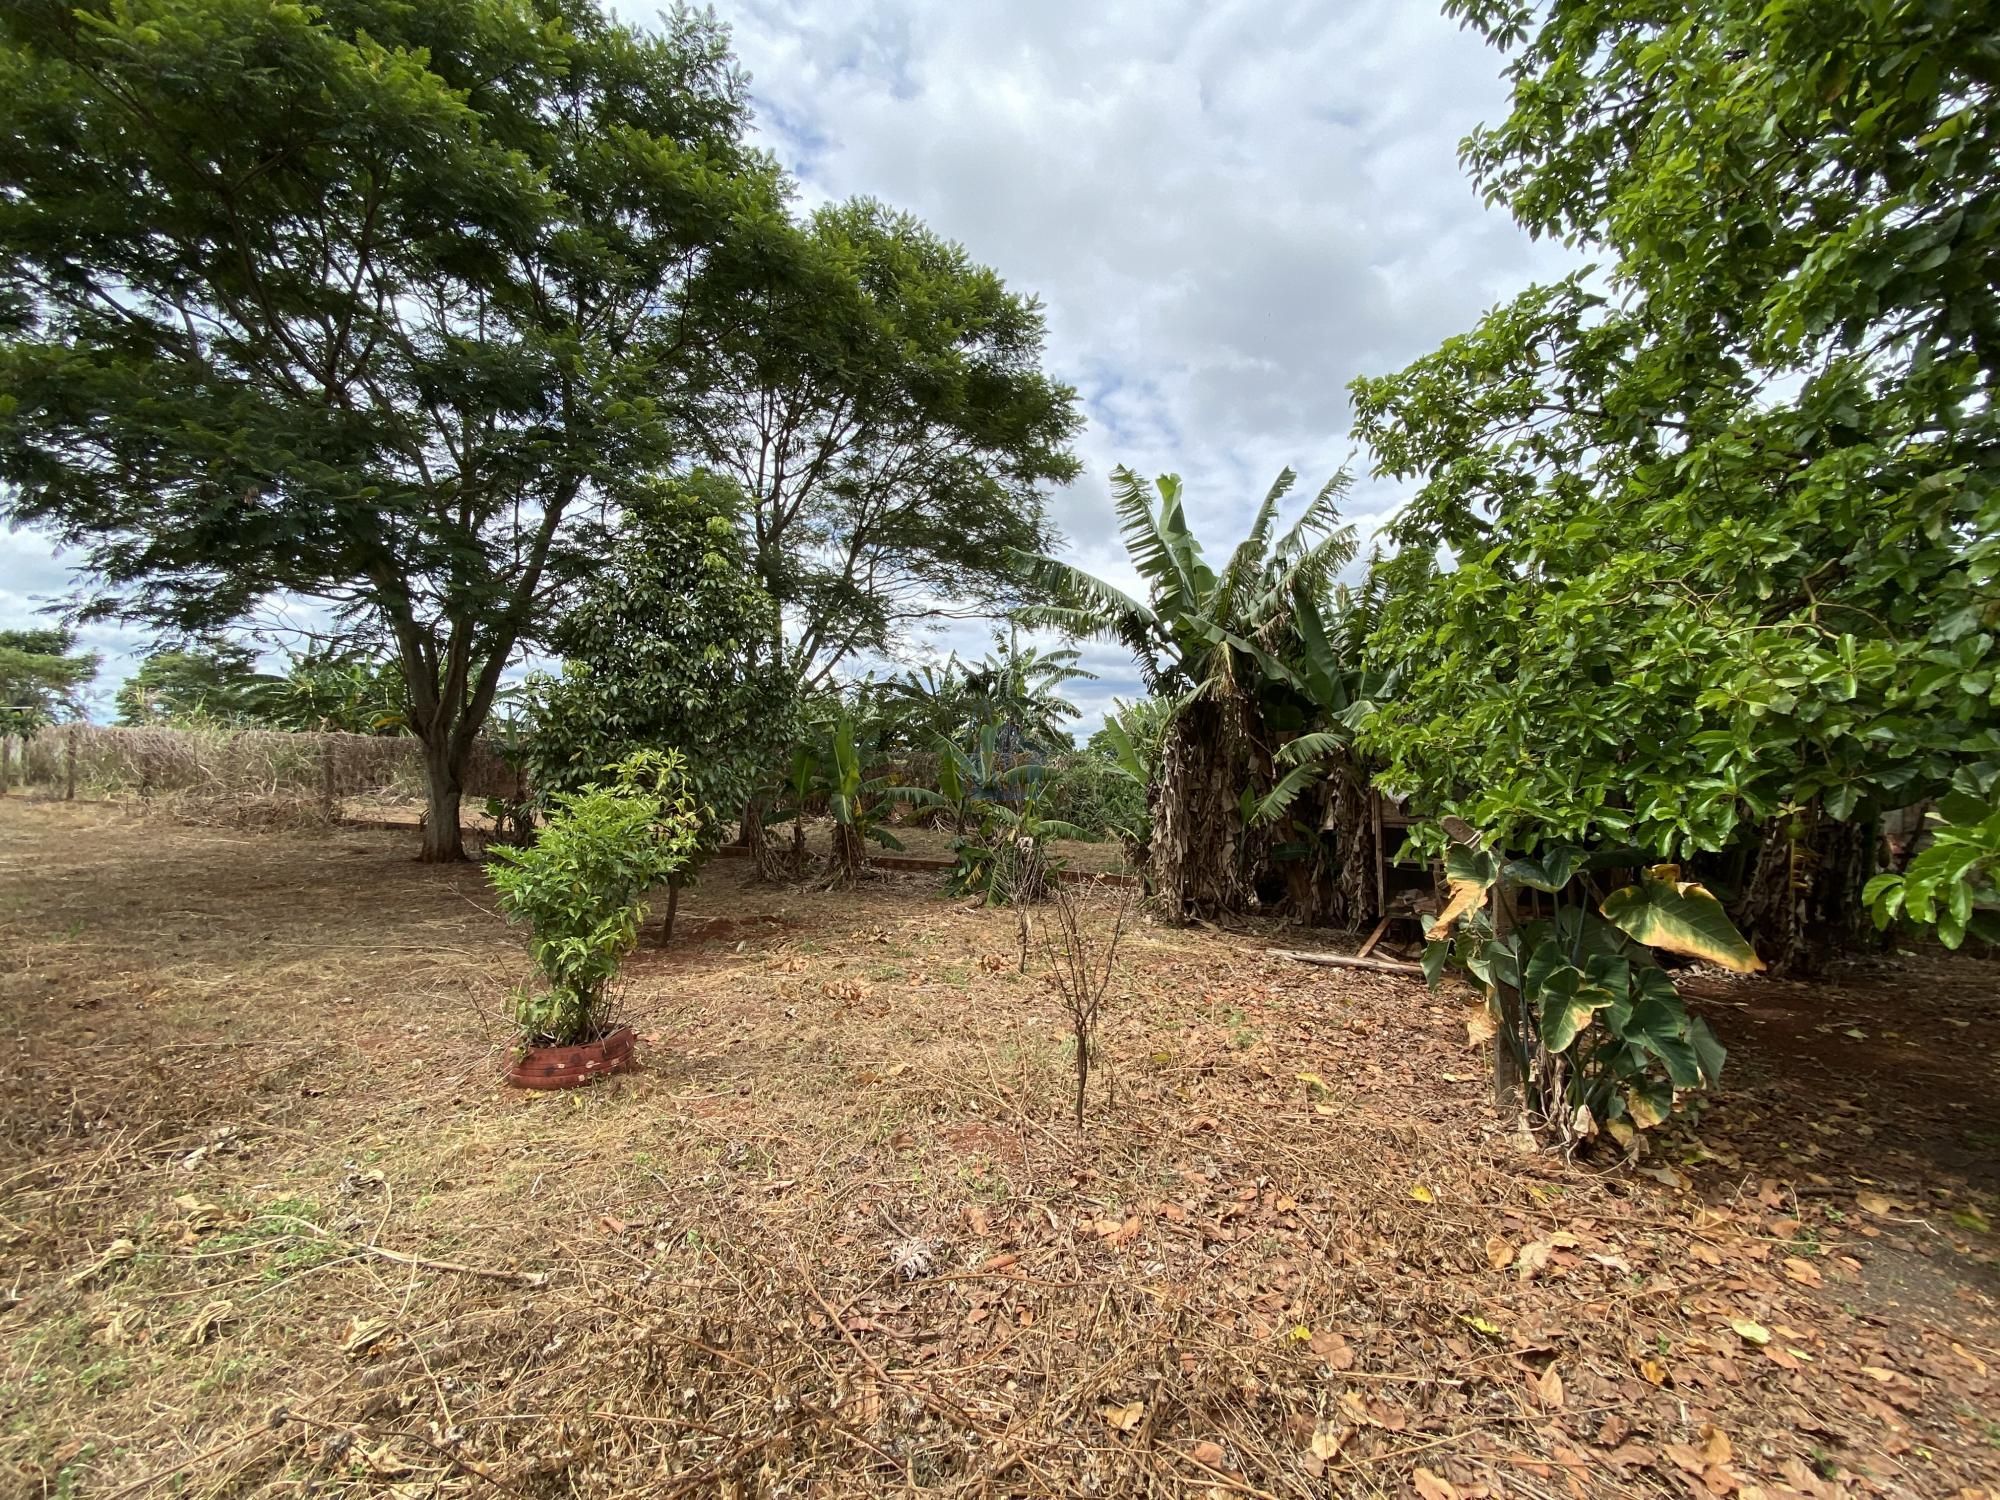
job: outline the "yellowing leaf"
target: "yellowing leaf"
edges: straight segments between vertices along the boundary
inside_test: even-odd
[[[1464,1012],[1464,1022],[1469,1046],[1479,1046],[1491,1041],[1498,1031],[1498,1023],[1494,1018],[1488,1005],[1482,1003]]]
[[[1497,1339],[1505,1337],[1504,1330],[1482,1316],[1460,1314],[1459,1321],[1481,1334]]]
[[[1304,1084],[1309,1092],[1316,1093],[1330,1093],[1330,1088],[1325,1079],[1319,1074],[1315,1072],[1301,1072],[1295,1075],[1296,1081]]]
[[[1416,1201],[1424,1203],[1431,1203],[1435,1201],[1433,1192],[1426,1186],[1422,1184],[1415,1184],[1409,1190],[1409,1196]]]
[[[1732,1329],[1745,1341],[1760,1347],[1767,1345],[1771,1339],[1771,1332],[1760,1324],[1752,1320],[1732,1318],[1729,1322]]]
[[[1756,972],[1765,967],[1751,946],[1729,919],[1720,902],[1699,883],[1680,881],[1678,866],[1657,866],[1638,884],[1614,892],[1600,904],[1603,917],[1638,942],[1716,964],[1739,973]]]

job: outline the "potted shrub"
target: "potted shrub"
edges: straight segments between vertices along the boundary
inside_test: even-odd
[[[542,987],[517,993],[513,1013],[522,1043],[508,1077],[519,1086],[540,1088],[567,1087],[625,1067],[634,1046],[631,1028],[614,1024],[610,987],[626,954],[635,946],[648,890],[680,872],[696,848],[700,822],[678,754],[649,758],[642,783],[622,765],[612,769],[617,781],[552,796],[552,812],[531,847],[493,846],[489,877],[509,918],[529,927],[530,950]]]

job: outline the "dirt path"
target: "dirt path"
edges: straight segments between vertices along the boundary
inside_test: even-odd
[[[623,1004],[644,1038],[645,1069],[578,1095],[526,1097],[498,1087],[499,1012],[524,966],[475,869],[424,869],[391,833],[228,834],[13,798],[0,805],[0,1493],[30,1495],[949,1495],[1986,1496],[2000,1480],[1991,970],[1910,961],[1813,989],[1747,984],[1707,989],[1705,1008],[1732,1052],[1727,1087],[1695,1132],[1657,1133],[1637,1166],[1516,1156],[1490,1116],[1455,998],[1398,980],[1273,961],[1253,937],[1134,928],[1085,1133],[1068,1124],[1066,1044],[1040,976],[1015,973],[1009,914],[965,911],[913,877],[828,895],[757,887],[721,864],[683,902],[683,941],[630,963]]]

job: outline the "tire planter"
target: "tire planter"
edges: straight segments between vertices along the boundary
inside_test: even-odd
[[[630,1026],[620,1026],[594,1042],[560,1047],[529,1047],[516,1056],[507,1072],[507,1080],[512,1086],[537,1090],[567,1089],[627,1069],[632,1063],[636,1036]]]

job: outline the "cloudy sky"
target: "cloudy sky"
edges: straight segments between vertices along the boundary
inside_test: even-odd
[[[1402,366],[1525,284],[1560,272],[1560,256],[1482,205],[1456,163],[1456,144],[1469,128],[1505,112],[1499,56],[1420,0],[926,0],[716,0],[751,78],[762,141],[793,169],[806,203],[866,194],[916,213],[1047,306],[1050,367],[1084,397],[1083,476],[1056,500],[1057,517],[1083,566],[1127,581],[1105,489],[1113,465],[1185,476],[1191,517],[1214,551],[1231,545],[1278,468],[1297,467],[1305,493],[1350,457],[1348,379]],[[66,590],[66,570],[37,537],[0,532],[0,624],[30,623],[40,601]],[[1130,665],[1112,648],[1091,649],[1102,682],[1078,685],[1089,725],[1112,695],[1133,693]],[[1351,516],[1366,529],[1396,502],[1395,489],[1367,478],[1362,454]],[[108,657],[99,692],[104,704],[139,642],[109,628],[89,638]],[[984,633],[971,626],[936,644],[981,650]],[[629,20],[650,21],[658,5],[618,0]]]

